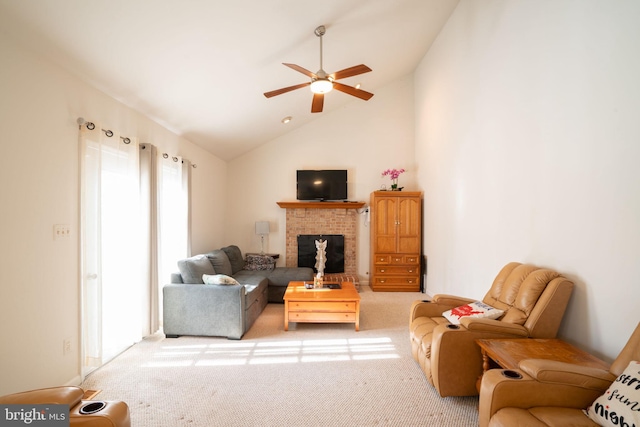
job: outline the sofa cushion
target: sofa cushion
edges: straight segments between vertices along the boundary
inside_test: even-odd
[[[590,419],[602,426],[625,426],[640,425],[640,413],[638,407],[638,403],[640,399],[640,362],[636,361],[631,361],[623,373],[613,382],[609,388],[603,395],[596,399],[587,411],[587,413]]]
[[[217,274],[223,274],[229,276],[233,274],[232,266],[229,258],[223,250],[219,249],[218,250],[214,250],[206,254],[210,262],[213,266]]]
[[[203,284],[202,276],[205,274],[212,275],[216,274],[216,271],[206,255],[197,255],[192,257],[178,261],[178,266],[182,279],[183,283],[190,284]]]
[[[312,268],[306,267],[277,267],[274,270],[264,273],[268,273],[269,285],[287,288],[290,281],[302,281],[313,280],[314,273]]]
[[[504,312],[480,301],[476,301],[471,303],[448,310],[442,313],[442,316],[446,318],[451,324],[460,324],[460,318],[465,317],[496,319],[505,313]]]
[[[267,271],[259,271],[241,270],[232,276],[240,283],[244,285],[257,285],[264,282],[264,286],[268,286],[269,282],[267,279]]]
[[[203,279],[204,284],[230,285],[238,285],[240,284],[237,280],[230,276],[222,274],[210,275],[205,274],[202,279]]]
[[[255,271],[266,270],[273,270],[275,267],[275,261],[272,257],[264,255],[246,255],[246,262],[243,268],[245,270]]]
[[[220,249],[226,253],[231,264],[232,270],[230,274],[234,274],[243,269],[245,262],[242,255],[241,251],[238,246],[234,245],[226,246]]]

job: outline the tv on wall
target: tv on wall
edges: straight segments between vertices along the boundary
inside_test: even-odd
[[[297,170],[297,200],[312,201],[322,201],[347,200],[347,170]]]

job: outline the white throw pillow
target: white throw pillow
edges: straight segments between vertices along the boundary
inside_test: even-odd
[[[632,361],[621,375],[615,380],[604,394],[595,400],[586,412],[590,419],[602,426],[640,426],[640,362],[636,361]]]
[[[442,313],[443,316],[453,324],[460,324],[460,318],[465,317],[496,319],[500,317],[505,311],[498,309],[479,301],[475,301],[475,302],[460,306]]]
[[[202,278],[204,283],[204,284],[233,285],[238,285],[240,284],[237,280],[230,276],[221,274],[211,275],[204,274]]]

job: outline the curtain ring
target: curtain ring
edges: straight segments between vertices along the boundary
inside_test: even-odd
[[[131,141],[130,138],[126,137],[121,137],[123,136],[119,137],[123,140],[124,144],[130,144]]]
[[[197,164],[192,164],[192,168],[195,168],[193,169],[197,168]]]
[[[169,157],[167,153],[163,153],[162,156],[164,159],[168,159],[168,157]]]
[[[102,130],[105,134],[107,137],[111,137],[113,136],[113,132],[110,130],[106,130],[102,129]]]
[[[87,122],[86,124],[86,128],[89,130],[91,130],[95,129],[95,124],[91,122]]]
[[[178,157],[174,157],[176,156],[172,157],[172,159],[175,163],[176,162],[179,160]]]

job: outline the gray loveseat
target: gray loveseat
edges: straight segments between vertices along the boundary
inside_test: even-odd
[[[246,331],[250,328],[269,302],[281,303],[289,281],[298,281],[313,280],[313,272],[312,268],[282,267],[246,262],[237,246],[232,245],[177,262],[180,272],[171,274],[171,283],[163,286],[163,327],[165,335],[170,338],[182,335],[211,336],[222,336],[231,339],[240,339]],[[240,284],[204,284],[202,277],[202,276],[219,274],[232,277]]]

